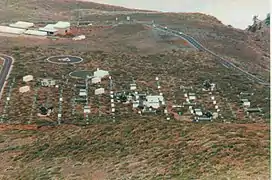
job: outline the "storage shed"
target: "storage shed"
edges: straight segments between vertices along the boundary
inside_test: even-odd
[[[21,21],[18,21],[18,22],[10,24],[9,26],[12,27],[24,29],[26,29],[30,28],[34,26],[34,23]]]
[[[13,28],[14,27],[4,26],[0,26],[0,33],[4,33],[15,34],[23,34],[25,31],[25,29]]]

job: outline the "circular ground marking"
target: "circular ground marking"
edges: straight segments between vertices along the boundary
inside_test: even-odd
[[[84,60],[81,57],[68,55],[61,55],[59,56],[52,56],[48,58],[47,59],[48,62],[58,64],[73,64],[82,62]]]
[[[70,75],[69,73],[70,77],[80,79],[84,79],[88,76],[93,76],[93,72],[88,70],[78,70],[80,71],[75,71],[70,73]]]

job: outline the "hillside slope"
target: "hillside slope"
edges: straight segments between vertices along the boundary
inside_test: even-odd
[[[56,179],[109,180],[130,179],[137,180],[154,179],[188,180],[192,179],[203,180],[246,180],[269,179],[269,142],[270,90],[221,65],[216,58],[204,52],[195,51],[185,40],[155,30],[140,23],[127,23],[125,17],[130,16],[132,20],[151,21],[186,33],[198,40],[207,48],[249,71],[269,80],[269,43],[255,39],[254,33],[225,26],[217,18],[199,13],[173,13],[149,12],[93,3],[58,0],[9,0],[7,4],[0,0],[1,15],[0,22],[23,20],[43,22],[41,21],[76,20],[78,7],[80,10],[80,19],[101,25],[76,27],[73,21],[72,31],[76,35],[85,34],[87,39],[79,41],[63,38],[56,40],[28,37],[10,37],[0,36],[0,46],[1,52],[12,56],[16,59],[10,77],[17,78],[10,102],[10,111],[7,118],[12,124],[0,124],[0,179],[7,180]],[[206,110],[215,111],[209,92],[202,92],[203,82],[208,79],[217,84],[214,96],[220,108],[222,117],[212,122],[194,123],[187,107],[180,110],[183,114],[177,115],[176,110],[169,121],[162,114],[150,115],[137,115],[126,105],[116,104],[117,114],[115,123],[110,115],[100,116],[94,110],[90,116],[90,124],[86,126],[82,108],[82,114],[72,116],[73,85],[79,81],[70,78],[65,84],[62,76],[81,69],[93,71],[97,68],[109,70],[114,82],[116,91],[126,90],[134,78],[140,93],[146,91],[156,94],[163,92],[169,105],[185,102],[184,90],[197,92],[197,103],[206,106]],[[33,88],[37,78],[47,76],[59,81],[64,88],[63,95],[63,124],[57,126],[57,120],[59,93],[57,88],[42,88],[36,97],[33,90],[22,95],[18,93],[18,88],[26,84],[21,78],[27,74],[34,75]],[[48,119],[32,118],[31,124],[26,124],[32,111],[32,101],[37,97],[38,105],[47,102],[46,98],[50,99],[56,109]],[[241,92],[249,92],[255,95],[249,98],[253,106],[263,108],[264,113],[250,116],[245,116],[238,96]],[[67,54],[83,57],[84,62],[66,66],[47,63],[46,57]],[[95,98],[92,91],[91,102],[96,107],[102,106],[101,110],[110,108],[110,100],[108,96],[101,96],[101,102]],[[156,86],[156,76],[160,77],[160,92]],[[0,114],[1,113],[6,101],[0,101]],[[108,81],[102,83],[108,92]],[[116,16],[122,24],[116,25]],[[3,97],[9,93],[6,86]],[[103,26],[106,21],[111,25]],[[237,116],[236,120],[233,116],[233,111]]]

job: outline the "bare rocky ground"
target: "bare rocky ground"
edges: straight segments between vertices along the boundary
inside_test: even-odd
[[[58,127],[41,127],[34,124],[28,125],[4,125],[0,126],[1,179],[102,179],[203,179],[211,180],[244,179],[269,179],[269,126],[266,122],[269,118],[269,91],[230,71],[221,66],[214,58],[204,53],[194,51],[182,41],[178,41],[173,37],[162,34],[146,28],[139,24],[134,25],[123,25],[111,28],[93,28],[89,27],[74,29],[75,33],[87,35],[85,41],[74,41],[67,39],[62,39],[54,41],[49,39],[45,40],[27,37],[0,37],[0,44],[1,52],[14,56],[16,60],[11,76],[17,79],[11,102],[14,107],[9,120],[14,123],[25,123],[31,110],[33,91],[23,96],[18,95],[18,88],[23,84],[21,78],[27,74],[32,74],[36,77],[41,77],[45,71],[49,76],[61,80],[60,76],[79,69],[88,69],[93,70],[98,67],[109,70],[116,81],[116,85],[120,89],[134,77],[138,83],[140,88],[154,88],[154,77],[159,76],[161,80],[162,90],[169,101],[173,101],[172,97],[175,93],[181,95],[179,85],[199,87],[205,79],[211,79],[216,82],[220,90],[217,96],[222,99],[227,97],[233,106],[239,109],[239,105],[237,95],[242,91],[248,91],[256,93],[252,98],[254,105],[266,108],[266,117],[256,117],[254,122],[243,117],[230,124],[219,122],[199,124],[188,122],[189,118],[185,116],[179,120],[166,121],[164,117],[156,116],[149,116],[125,115],[114,124],[107,116],[103,121],[94,121],[88,126],[63,125]],[[151,14],[137,13],[130,16],[139,20],[154,20],[158,22],[183,31],[199,39],[204,45],[221,54],[231,58],[238,63],[246,63],[247,58],[258,65],[262,63],[246,53],[256,53],[245,47],[245,51],[237,51],[230,43],[252,38],[249,33],[225,27],[215,18],[200,14]],[[6,16],[11,15],[10,20],[21,20],[19,16],[39,19],[50,19],[44,15],[33,13],[39,10],[65,13],[54,14],[54,18],[62,20],[69,19],[67,12],[75,8],[76,4],[68,1],[63,7],[63,1],[58,1],[54,5],[50,2],[38,1],[19,7],[22,9],[34,6],[28,13],[21,14],[18,4],[24,1],[8,1],[17,9],[14,13],[8,9],[2,10]],[[84,62],[75,66],[61,66],[45,63],[45,57],[62,54],[70,54],[84,57]],[[81,4],[86,9],[91,8],[106,11],[130,11],[123,8],[104,6],[93,4]],[[71,118],[70,109],[71,89],[67,86],[64,92],[66,102],[63,107],[67,119]],[[86,14],[82,20],[93,19],[114,20],[116,16],[100,15]],[[49,89],[40,89],[39,102],[44,101]],[[57,104],[57,91],[52,90],[50,96],[53,104]],[[56,122],[56,113],[48,119]],[[246,46],[258,47],[252,41]],[[268,52],[260,44],[260,52]],[[230,112],[226,111],[225,115],[226,119],[230,118]],[[125,19],[126,15],[120,15],[121,19]],[[8,92],[5,87],[4,98]],[[1,101],[1,112],[3,107],[3,101]]]

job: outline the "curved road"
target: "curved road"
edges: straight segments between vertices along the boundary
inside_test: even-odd
[[[4,61],[0,74],[0,99],[1,101],[2,94],[6,81],[7,80],[12,68],[12,66],[14,59],[13,57],[2,54],[0,54],[0,59],[3,59]]]
[[[213,52],[209,50],[202,45],[196,40],[192,37],[181,32],[167,28],[163,27],[165,26],[158,25],[154,25],[156,24],[151,25],[148,23],[146,23],[144,24],[150,27],[163,32],[168,33],[172,35],[177,36],[185,40],[192,46],[197,49],[201,51],[204,51],[218,58],[221,64],[227,68],[232,68],[239,71],[247,76],[249,80],[254,80],[260,84],[271,87],[270,86],[270,83],[265,81],[250,73],[244,70],[225,59],[221,57]]]

